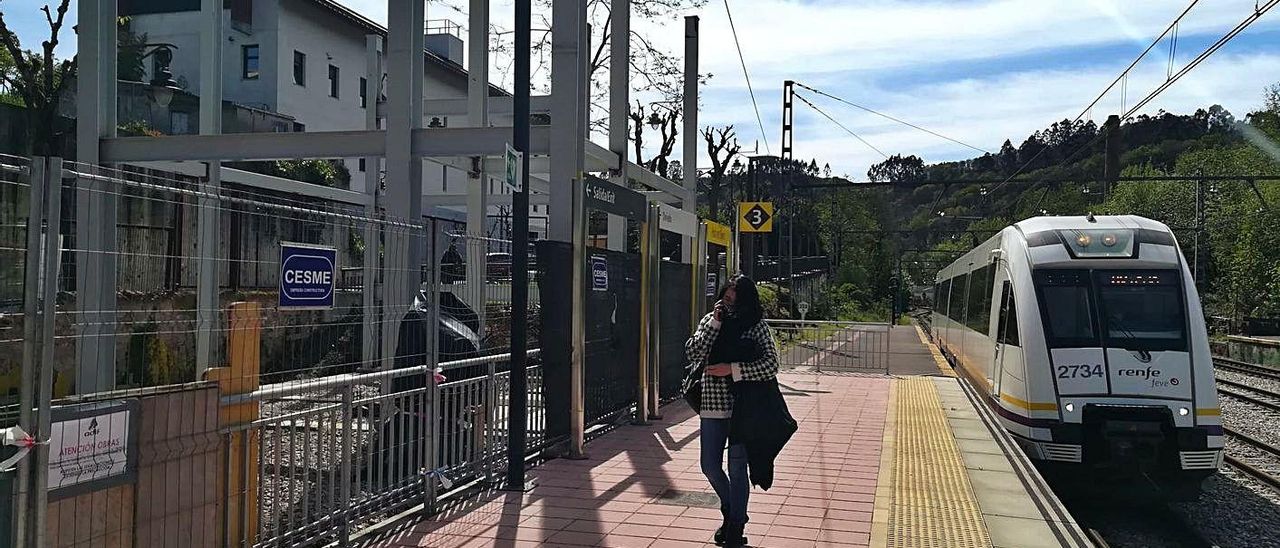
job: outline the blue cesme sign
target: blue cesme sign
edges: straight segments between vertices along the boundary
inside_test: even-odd
[[[333,307],[337,273],[336,256],[336,248],[306,244],[282,243],[280,260],[279,301],[278,305],[280,309],[329,309]]]
[[[591,258],[591,267],[592,291],[608,291],[608,274],[607,259],[603,256],[593,255]]]

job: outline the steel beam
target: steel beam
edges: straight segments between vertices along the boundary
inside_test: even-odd
[[[428,116],[434,116],[467,115],[472,112],[469,108],[469,99],[457,98],[446,98],[444,99],[433,99],[425,101],[425,110]],[[487,112],[489,117],[509,117],[514,115],[512,97],[489,97]],[[531,96],[531,113],[551,113],[551,96]]]
[[[459,207],[468,205],[468,196],[464,194],[449,194],[447,195],[427,195],[423,197],[424,204],[441,207]],[[498,194],[489,196],[489,204],[492,206],[507,206],[515,204],[511,194]],[[549,205],[551,196],[545,193],[531,194],[529,201],[530,205]]]
[[[352,130],[342,131],[287,133],[251,133],[228,135],[181,135],[157,137],[123,137],[102,139],[100,147],[102,161],[113,163],[150,161],[269,160],[308,158],[333,158],[387,156],[387,131]],[[411,145],[411,154],[423,157],[480,156],[501,157],[510,138],[510,128],[492,127],[488,128],[450,128],[414,129],[407,140]],[[545,127],[536,127],[531,130],[531,145],[534,155],[549,154],[550,129]]]

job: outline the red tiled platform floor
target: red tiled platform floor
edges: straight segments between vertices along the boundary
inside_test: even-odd
[[[681,403],[663,408],[665,418],[648,426],[625,426],[587,444],[587,460],[556,459],[530,471],[538,486],[528,494],[497,493],[379,538],[378,546],[465,547],[584,546],[639,547],[710,547],[712,535],[721,522],[718,508],[679,506],[656,501],[665,491],[711,492],[699,466],[698,419]],[[872,514],[891,379],[882,377],[784,375],[780,378],[791,410],[801,427],[778,460],[775,485],[769,491],[752,490],[747,534],[752,546],[770,548],[833,546],[869,546]]]

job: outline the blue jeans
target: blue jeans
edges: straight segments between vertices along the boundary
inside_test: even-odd
[[[731,419],[701,418],[701,451],[700,458],[702,470],[721,501],[721,511],[727,521],[744,525],[748,521],[747,510],[750,487],[747,468],[748,462],[745,445],[737,444],[728,446],[729,460],[729,471],[727,477],[723,465],[724,448],[728,442]]]

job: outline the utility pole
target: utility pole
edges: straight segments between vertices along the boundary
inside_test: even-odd
[[[794,81],[790,80],[784,81],[783,100],[782,128],[781,141],[781,157],[785,160],[789,160],[793,158],[793,119]]]
[[[525,454],[528,398],[527,379],[528,276],[529,174],[528,166],[530,135],[530,70],[531,0],[516,0],[515,5],[513,129],[513,147],[526,159],[520,171],[519,189],[513,196],[512,273],[512,326],[510,340],[510,391],[508,401],[508,444],[506,490],[525,491]]]
[[[1120,151],[1121,147],[1120,120],[1119,115],[1110,115],[1107,120],[1104,127],[1106,132],[1105,143],[1104,178],[1102,199],[1105,203],[1110,191],[1118,179],[1120,171]]]

